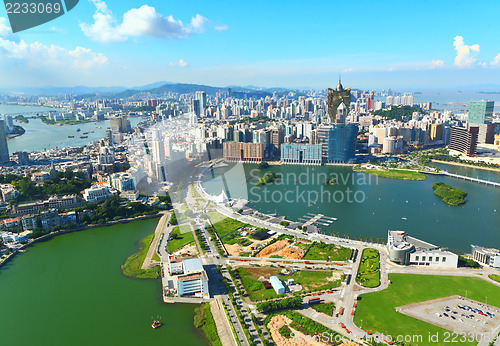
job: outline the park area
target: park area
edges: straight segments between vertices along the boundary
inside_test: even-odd
[[[498,307],[500,306],[500,288],[479,278],[471,277],[427,275],[416,275],[390,273],[388,279],[392,282],[386,290],[364,294],[359,297],[356,314],[354,318],[356,325],[360,326],[362,320],[362,328],[373,333],[380,332],[394,336],[402,335],[423,336],[424,344],[429,334],[439,334],[439,341],[432,345],[449,345],[445,341],[446,335],[451,333],[442,328],[405,315],[396,311],[395,308],[402,306],[455,295],[466,296],[471,299],[484,303]],[[478,343],[471,342],[460,342],[460,345],[474,345]]]
[[[380,275],[379,252],[375,249],[369,248],[363,250],[357,276],[355,281],[365,287],[372,288],[376,287],[380,285]]]
[[[266,267],[238,267],[236,271],[242,282],[249,297],[253,301],[258,301],[278,297],[275,291],[272,287],[266,288],[263,282],[269,280],[271,276],[276,276],[282,281],[286,283],[288,279],[294,279],[294,286],[300,285],[302,288],[299,292],[311,292],[324,290],[339,287],[343,278],[343,273],[339,271],[323,270],[303,270],[293,271],[280,268]],[[287,274],[283,273],[284,270]],[[279,296],[285,296],[283,294]]]
[[[312,260],[335,261],[347,261],[351,259],[352,253],[352,249],[344,247],[338,245],[322,243],[314,243],[308,248],[307,252],[303,258],[305,260]]]
[[[167,247],[168,252],[171,254],[181,249],[189,244],[194,243],[194,238],[189,225],[180,225],[182,226],[177,226],[171,231],[168,242]],[[186,248],[186,252],[189,252]]]

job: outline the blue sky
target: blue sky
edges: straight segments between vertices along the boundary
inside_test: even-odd
[[[267,87],[300,87],[323,88],[334,85],[341,72],[345,84],[355,88],[396,88],[409,90],[423,88],[462,88],[500,84],[500,22],[496,17],[500,9],[500,1],[335,1],[208,1],[179,1],[81,0],[73,10],[52,22],[12,35],[4,8],[0,14],[0,67],[3,71],[0,85],[109,86],[113,85],[134,86],[160,81],[183,82],[221,86],[234,85],[255,85]]]

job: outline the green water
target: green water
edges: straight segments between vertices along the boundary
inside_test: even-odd
[[[321,226],[329,231],[338,232],[342,235],[370,237],[387,239],[387,230],[401,229],[416,237],[460,253],[470,252],[470,244],[482,245],[500,248],[500,188],[493,187],[448,177],[438,176],[428,176],[426,181],[408,181],[380,178],[363,173],[354,172],[350,167],[340,166],[295,166],[291,165],[273,166],[264,170],[256,170],[256,165],[246,163],[243,168],[237,166],[215,169],[213,175],[206,173],[204,185],[210,194],[219,194],[225,183],[232,197],[241,197],[250,201],[248,206],[266,213],[275,213],[286,216],[290,220],[297,221],[308,213],[321,214],[338,218],[331,226]],[[455,207],[447,205],[433,194],[432,184],[439,180],[469,193],[466,205]],[[284,179],[268,185],[259,187],[255,186],[256,180],[251,175],[260,175],[268,171],[282,174]],[[339,185],[323,186],[322,181],[324,176],[337,175]],[[285,200],[284,194],[288,192],[289,199]],[[218,177],[224,174],[224,181]],[[336,197],[328,200],[328,195]],[[351,201],[347,200],[350,191]]]
[[[120,267],[127,257],[137,250],[139,240],[154,231],[157,220],[147,220],[62,235],[28,248],[26,253],[20,254],[0,270],[0,293],[1,299],[0,326],[0,345],[151,345],[156,344],[201,345],[208,344],[193,326],[193,312],[196,305],[162,303],[160,280],[139,280],[122,276]],[[160,316],[165,325],[155,331],[151,327],[152,317]]]

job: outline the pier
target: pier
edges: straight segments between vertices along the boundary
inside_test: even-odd
[[[304,224],[303,226],[308,226],[314,224],[318,224],[326,226],[328,226],[332,223],[338,219],[332,217],[328,217],[322,214],[317,214],[307,213],[307,214],[303,216],[304,217],[298,220],[300,221],[303,219],[307,220]]]

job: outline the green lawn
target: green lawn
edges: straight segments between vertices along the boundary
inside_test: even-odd
[[[297,271],[292,275],[287,275],[281,274],[281,268],[262,267],[256,268],[240,267],[237,270],[246,291],[252,301],[259,301],[265,299],[279,297],[273,289],[265,289],[264,285],[257,279],[261,276],[268,278],[271,276],[276,276],[281,280],[285,282],[289,279],[294,279],[295,284],[300,284],[303,289],[299,292],[312,291],[317,291],[331,289],[340,286],[342,280],[327,280],[327,278],[331,278],[333,271],[313,270],[305,270]]]
[[[346,261],[350,259],[352,254],[352,249],[332,244],[318,243],[314,243],[303,258],[305,260],[313,260],[336,261]]]
[[[235,230],[244,226],[244,225],[246,225],[239,221],[230,218],[226,218],[224,219],[219,221],[213,224],[214,230],[221,239],[224,235],[225,235]]]
[[[404,170],[388,170],[368,169],[356,167],[355,170],[356,171],[370,174],[385,178],[404,180],[426,180],[426,175],[422,173]]]
[[[311,306],[313,309],[317,311],[325,314],[332,317],[335,306],[333,302],[327,302],[329,303],[325,303],[315,304]]]
[[[490,273],[489,278],[500,283],[500,275],[492,274],[491,275]]]
[[[170,235],[171,240],[168,241],[167,249],[169,253],[172,253],[181,248],[187,244],[192,242],[195,240],[191,231],[183,233],[181,233],[179,226],[176,226],[172,231]]]
[[[386,290],[361,295],[354,319],[358,326],[362,323],[363,329],[373,332],[381,332],[395,336],[400,335],[423,335],[424,345],[428,334],[440,333],[439,343],[434,343],[431,345],[446,345],[450,343],[443,343],[445,329],[438,327],[402,314],[395,311],[395,307],[453,295],[460,295],[465,296],[467,291],[467,297],[484,303],[488,296],[488,304],[500,307],[500,288],[479,278],[470,277],[398,274],[389,274],[389,278],[392,282]],[[475,343],[460,343],[460,345],[475,345]]]
[[[357,276],[356,281],[363,286],[371,288],[376,287],[380,285],[380,277],[379,252],[375,249],[368,248],[363,250],[361,258]]]
[[[222,346],[217,330],[216,326],[210,307],[210,303],[206,302],[201,306],[195,309],[194,324],[196,328],[202,328],[204,334],[208,340],[211,345]]]
[[[138,251],[126,259],[125,263],[121,267],[123,274],[127,276],[140,278],[144,279],[157,278],[160,272],[160,267],[158,266],[151,268],[143,270],[141,268],[145,258],[150,245],[154,237],[154,232],[141,240],[142,246]]]

